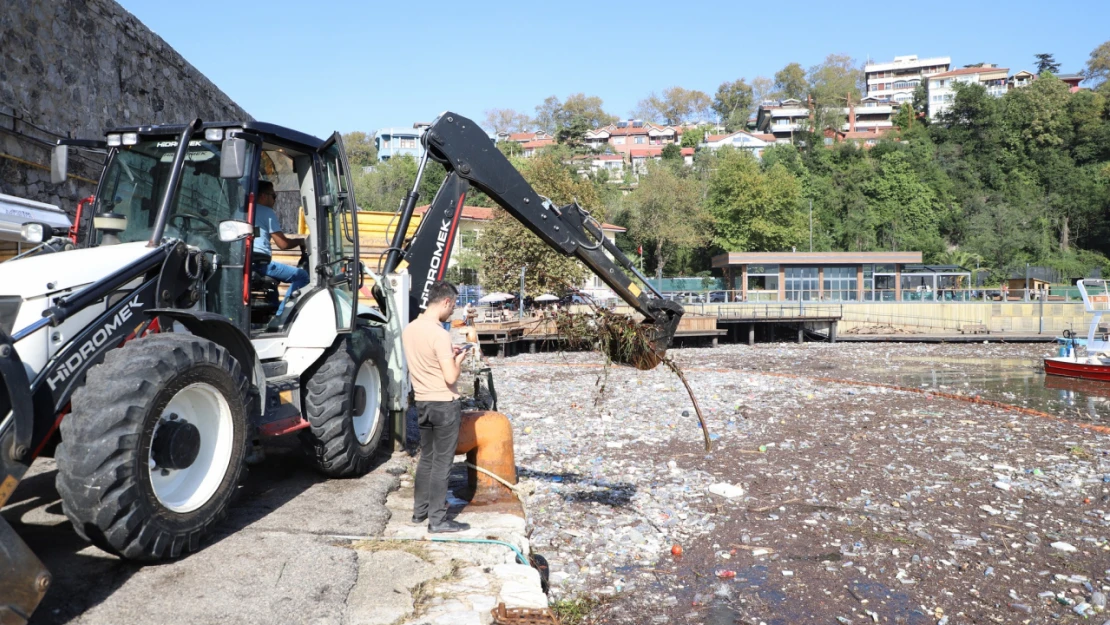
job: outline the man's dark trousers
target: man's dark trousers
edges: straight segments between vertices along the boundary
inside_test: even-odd
[[[421,442],[421,454],[415,478],[415,494],[414,517],[428,516],[429,526],[439,525],[445,520],[447,512],[446,498],[448,487],[448,478],[458,441],[461,418],[461,405],[458,399],[450,401],[416,401]]]

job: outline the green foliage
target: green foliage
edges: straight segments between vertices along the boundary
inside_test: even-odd
[[[682,161],[681,148],[678,144],[671,143],[664,146],[661,152],[661,158],[665,161]]]
[[[1036,60],[1037,74],[1042,75],[1048,73],[1055,74],[1060,72],[1060,64],[1054,60],[1054,54],[1046,53],[1034,54]]]
[[[797,62],[789,64],[774,75],[774,86],[777,96],[783,98],[792,98],[804,101],[808,87],[807,83],[805,70]]]
[[[745,128],[753,101],[753,88],[741,78],[735,81],[722,83],[719,87],[713,100],[712,108],[716,113],[720,122],[724,123],[729,132]]]
[[[696,148],[703,142],[708,129],[704,126],[700,126],[695,128],[688,128],[683,132],[680,146],[684,148],[687,147],[692,147]]]
[[[1095,87],[1106,84],[1110,76],[1110,40],[1102,44],[1092,51],[1086,65],[1086,70],[1085,75],[1087,80],[1091,82]]]
[[[351,167],[357,169],[368,166],[374,166],[377,162],[378,154],[375,142],[375,132],[367,133],[360,130],[342,134],[343,144]]]
[[[688,90],[677,85],[663,90],[661,94],[652,93],[646,98],[639,102],[634,113],[637,117],[646,121],[668,124],[679,124],[700,119],[707,117],[714,101],[705,93],[697,90]]]
[[[628,235],[631,240],[653,251],[656,272],[660,275],[676,249],[688,249],[697,247],[707,242],[711,231],[710,218],[702,203],[702,189],[698,180],[690,176],[683,176],[680,170],[668,163],[649,162],[647,172],[641,179],[637,189],[628,198],[627,213],[622,220],[628,227]]]
[[[375,165],[371,171],[364,171],[360,168],[353,168],[353,178],[356,202],[360,210],[393,212],[398,210],[405,195],[411,189],[416,177],[418,167],[416,161],[409,155],[394,157]],[[429,203],[446,175],[443,165],[429,160],[419,191],[421,196],[420,203],[425,204]]]
[[[802,185],[782,164],[776,164],[764,171],[751,155],[722,147],[718,154],[717,169],[709,179],[707,198],[708,209],[715,219],[714,242],[721,247],[730,251],[782,251],[800,242],[804,229],[802,214],[799,209],[802,195]]]
[[[595,96],[588,96],[583,93],[574,93],[567,97],[566,101],[561,101],[554,95],[545,99],[543,103],[535,107],[536,114],[532,122],[537,129],[543,129],[554,136],[561,130],[570,126],[573,120],[579,117],[587,129],[606,125],[616,121],[616,117],[604,111],[602,98]]]
[[[481,257],[481,283],[488,289],[515,292],[519,290],[520,269],[526,266],[525,289],[527,294],[535,296],[545,292],[564,293],[579,286],[588,274],[588,270],[578,262],[563,256],[542,241],[511,216],[498,208],[493,220],[477,240],[477,249]],[[570,171],[564,163],[563,154],[556,150],[546,150],[530,159],[516,159],[512,162],[537,192],[561,206],[576,200],[600,221],[605,217],[593,184]]]

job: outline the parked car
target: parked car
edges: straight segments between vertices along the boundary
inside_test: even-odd
[[[723,291],[711,291],[708,295],[708,301],[711,303],[722,303],[727,301],[727,292]]]

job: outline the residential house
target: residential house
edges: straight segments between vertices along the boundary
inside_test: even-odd
[[[595,149],[601,149],[605,146],[609,146],[612,150],[626,156],[634,149],[640,149],[650,146],[661,146],[679,141],[682,133],[681,127],[655,125],[641,120],[623,120],[609,125],[587,131],[584,138],[585,145]]]
[[[634,148],[629,151],[629,157],[632,172],[636,175],[646,174],[647,170],[647,160],[654,160],[659,161],[662,157],[663,146],[649,146],[641,148]],[[691,147],[681,148],[681,155],[685,165],[692,165],[695,149]]]
[[[378,161],[383,162],[395,156],[410,156],[418,160],[423,156],[424,150],[420,139],[426,129],[431,124],[423,123],[415,123],[411,128],[395,127],[381,128],[376,131],[375,142],[378,152]]]
[[[1026,70],[1022,70],[1007,78],[1008,89],[1011,89],[1023,87],[1030,85],[1036,78],[1036,74]]]
[[[957,83],[980,84],[985,88],[988,94],[994,97],[1001,97],[1009,89],[1008,82],[1008,68],[1000,68],[992,64],[983,64],[975,67],[967,67],[933,75],[928,78],[928,118],[934,119],[951,108],[955,96]]]
[[[1075,93],[1081,89],[1080,84],[1086,77],[1082,74],[1077,73],[1075,74],[1059,74],[1055,77],[1068,84],[1070,93]]]
[[[623,180],[625,168],[625,161],[622,154],[591,154],[572,157],[571,164],[577,167],[577,172],[583,177],[603,171],[608,173],[608,183],[618,183]]]
[[[522,152],[520,153],[525,157],[531,157],[539,150],[548,146],[554,145],[556,141],[554,136],[543,130],[539,130],[532,132],[527,132],[509,133],[505,140],[514,142],[520,144]]]
[[[823,132],[824,140],[824,144],[831,147],[837,143],[848,141],[853,142],[865,149],[869,149],[878,143],[888,129],[884,130],[877,129],[861,130],[835,130],[832,128],[826,128]]]
[[[919,59],[915,54],[905,56],[896,56],[893,61],[880,63],[867,63],[864,68],[866,85],[866,95],[892,100],[899,103],[912,101],[915,88],[930,76],[949,71],[951,63],[951,57],[938,57]]]
[[[766,101],[760,104],[756,116],[756,130],[763,134],[772,134],[777,142],[792,143],[794,133],[804,129],[809,122],[811,113],[808,107],[799,100],[790,98],[782,100]]]
[[[767,146],[772,145],[776,142],[776,137],[772,134],[756,134],[744,131],[737,131],[732,133],[720,134],[710,134],[706,135],[703,142],[699,144],[699,148],[715,151],[721,147],[727,145],[739,150],[750,152],[755,158],[760,159],[764,150]]]
[[[874,96],[865,96],[858,105],[850,105],[845,110],[847,120],[842,130],[849,132],[866,131],[884,132],[893,128],[893,117],[900,107],[900,103],[891,99]]]

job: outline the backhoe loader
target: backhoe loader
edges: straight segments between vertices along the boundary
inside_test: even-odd
[[[421,308],[428,285],[445,274],[468,186],[482,190],[554,248],[585,263],[654,326],[658,352],[668,348],[683,309],[659,296],[580,206],[556,206],[535,192],[473,121],[446,111],[426,130],[418,180],[403,202],[391,248],[378,272],[360,261],[355,201],[348,163],[338,132],[325,140],[282,127],[253,121],[129,127],[109,130],[103,140],[60,140],[52,158],[53,180],[65,180],[69,149],[84,147],[108,151],[92,206],[92,225],[78,249],[0,263],[0,505],[7,501],[35,458],[52,452],[57,464],[56,484],[64,511],[78,534],[104,550],[139,562],[174,558],[197,549],[225,514],[247,458],[268,437],[295,435],[318,470],[333,478],[365,475],[391,421],[403,414],[407,377],[400,342],[401,329]],[[277,315],[274,281],[263,275],[252,244],[258,181],[270,180],[279,193],[296,198],[309,232],[300,264],[311,278]],[[0,624],[26,622],[50,586],[50,574],[4,520],[0,519]],[[411,242],[403,239],[418,198],[419,179],[429,158],[445,164],[448,174]],[[27,237],[50,237],[50,229],[27,224]],[[646,294],[625,272],[636,275],[649,290]]]

